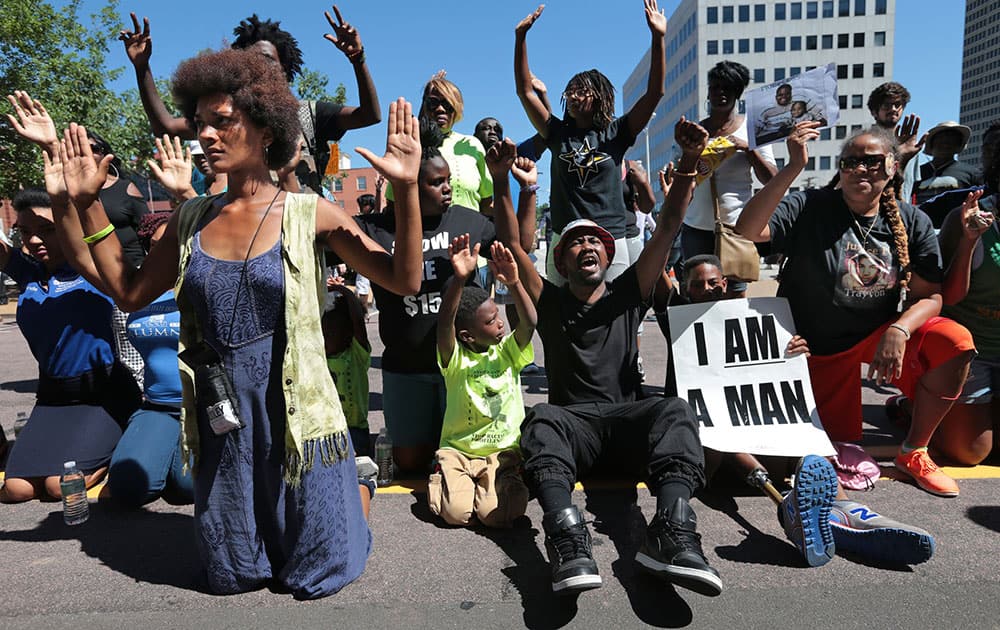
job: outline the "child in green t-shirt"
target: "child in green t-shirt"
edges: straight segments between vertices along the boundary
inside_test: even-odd
[[[474,514],[482,524],[493,527],[509,527],[513,520],[525,513],[528,493],[519,473],[522,461],[518,448],[519,430],[524,415],[519,372],[535,359],[531,342],[537,319],[535,308],[519,282],[517,269],[511,252],[499,242],[494,243],[491,250],[496,278],[508,287],[514,298],[520,321],[512,335],[504,335],[504,325],[498,308],[487,292],[478,287],[463,285],[475,271],[479,245],[469,250],[469,234],[455,238],[448,250],[455,274],[441,302],[437,329],[438,363],[445,380],[447,401],[437,459],[437,470],[430,478],[428,494],[431,510],[452,525],[468,525]]]

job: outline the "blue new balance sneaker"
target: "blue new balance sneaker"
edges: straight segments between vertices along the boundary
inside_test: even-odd
[[[835,554],[835,542],[831,532],[830,515],[832,505],[837,493],[837,476],[833,467],[824,457],[809,455],[801,460],[796,470],[793,490],[787,494],[779,507],[779,518],[788,538],[799,549],[808,565],[812,567],[822,566],[831,560]]]
[[[830,515],[830,525],[838,552],[853,554],[877,564],[898,565],[912,565],[925,562],[932,557],[935,549],[935,541],[932,535],[921,529],[882,516],[863,504],[852,501],[839,500],[834,502]]]

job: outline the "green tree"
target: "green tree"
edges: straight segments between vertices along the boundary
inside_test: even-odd
[[[346,104],[346,88],[342,83],[337,86],[332,95],[327,92],[327,87],[329,83],[329,79],[324,73],[306,68],[302,70],[294,85],[294,89],[300,99],[305,100],[324,100],[333,102],[340,105]]]

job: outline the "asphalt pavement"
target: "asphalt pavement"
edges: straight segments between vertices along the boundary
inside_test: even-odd
[[[808,569],[783,534],[771,502],[735,481],[694,500],[706,555],[721,574],[726,589],[720,597],[708,598],[638,575],[633,558],[655,503],[645,490],[618,483],[595,484],[575,492],[574,499],[593,521],[594,551],[605,586],[575,598],[555,597],[550,593],[538,504],[530,504],[527,516],[507,531],[445,527],[428,513],[422,480],[407,481],[378,493],[372,507],[373,550],[364,576],[335,595],[316,602],[296,602],[287,594],[264,590],[225,598],[207,594],[195,550],[191,506],[175,507],[158,501],[137,512],[92,501],[90,521],[78,527],[64,526],[59,504],[35,502],[0,506],[0,628],[90,629],[107,628],[428,628],[636,628],[640,627],[849,628],[1000,628],[1000,498],[994,465],[972,469],[955,469],[963,493],[956,499],[936,498],[907,483],[884,477],[872,491],[852,496],[888,516],[921,526],[937,536],[937,553],[929,563],[912,567],[872,567],[857,559],[838,557],[822,568]],[[0,424],[9,436],[17,412],[31,410],[37,368],[7,309],[0,311]],[[865,388],[866,443],[878,455],[886,456],[901,436],[882,414],[881,401],[890,391]],[[654,322],[648,321],[641,348],[651,392],[663,381],[666,345]],[[371,370],[371,427],[374,434],[382,425],[380,372]],[[545,375],[524,378],[526,405],[545,400]],[[381,350],[374,320],[368,325],[377,367]]]

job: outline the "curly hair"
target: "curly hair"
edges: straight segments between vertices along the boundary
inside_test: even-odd
[[[455,318],[456,335],[460,329],[468,330],[471,325],[475,322],[475,316],[476,312],[481,305],[491,298],[489,293],[483,289],[477,286],[467,286],[463,287],[458,309]],[[458,281],[454,279],[451,281]]]
[[[900,100],[904,109],[910,101],[910,93],[903,85],[897,82],[886,82],[876,87],[869,96],[867,103],[867,107],[872,115],[876,116],[883,102],[889,99]]]
[[[594,102],[596,106],[593,123],[595,128],[599,130],[605,129],[614,119],[615,97],[615,89],[606,76],[596,69],[591,69],[575,75],[570,79],[560,99],[560,103],[566,113],[566,103],[565,92],[574,87],[588,88],[594,95]]]
[[[273,143],[266,148],[267,164],[271,169],[277,169],[287,164],[295,154],[301,133],[298,115],[298,102],[290,92],[286,81],[276,67],[261,55],[248,50],[231,49],[200,55],[182,62],[172,78],[173,94],[185,117],[193,124],[198,101],[204,97],[221,93],[232,96],[234,107],[244,113],[254,125],[271,130]]]
[[[717,82],[726,88],[735,91],[736,98],[740,98],[743,92],[748,85],[750,80],[750,72],[747,67],[737,62],[725,60],[718,63],[708,71],[707,78],[709,83]]]
[[[148,253],[151,248],[151,239],[159,227],[167,223],[172,215],[171,211],[160,211],[156,212],[151,212],[143,216],[138,227],[137,232],[138,239],[144,250]]]
[[[902,187],[903,179],[899,163],[899,145],[892,130],[874,126],[854,133],[844,143],[841,150],[840,157],[844,156],[851,146],[862,137],[873,137],[881,143],[887,156],[892,156],[898,168],[882,191],[879,202],[879,213],[892,231],[895,252],[901,274],[899,284],[902,290],[907,290],[912,274],[907,229],[901,217],[897,199],[897,192]]]
[[[422,119],[430,116],[431,113],[425,110],[426,101],[432,90],[440,94],[453,110],[449,127],[453,126],[462,119],[464,111],[464,100],[460,89],[452,82],[444,77],[443,73],[439,72],[426,83],[423,89],[421,101],[421,106],[418,114],[418,118]]]
[[[232,49],[246,49],[261,41],[267,41],[274,45],[276,50],[287,81],[291,83],[294,77],[301,72],[303,59],[301,51],[295,38],[288,32],[280,28],[280,21],[262,20],[254,14],[242,21],[233,31],[236,38],[232,45]]]

